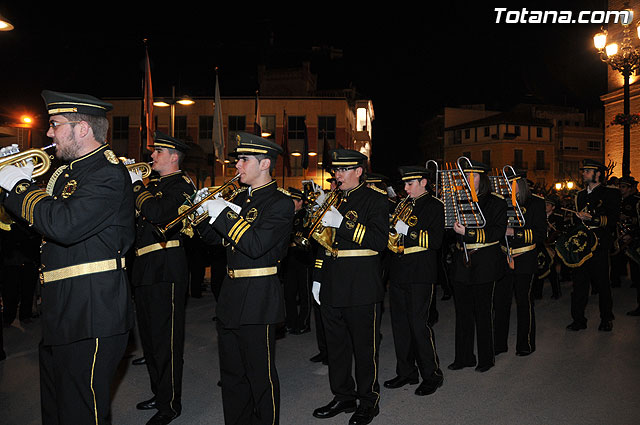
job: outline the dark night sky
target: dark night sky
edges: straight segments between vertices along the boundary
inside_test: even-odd
[[[117,2],[105,3],[103,12],[89,12],[77,3],[64,3],[36,7],[28,3],[1,7],[0,12],[16,26],[14,31],[0,34],[2,61],[0,92],[0,119],[7,120],[7,115],[25,110],[44,113],[40,93],[41,89],[90,93],[99,97],[120,96],[140,96],[144,54],[143,39],[148,37],[155,96],[168,96],[174,84],[179,95],[213,96],[214,68],[218,65],[222,96],[252,95],[257,88],[256,67],[259,62],[294,64],[310,58],[313,72],[318,74],[320,88],[342,88],[352,84],[363,97],[372,99],[375,111],[373,169],[387,174],[409,158],[408,149],[397,149],[397,140],[410,149],[418,133],[420,123],[443,107],[483,102],[489,108],[503,109],[526,100],[582,107],[602,107],[598,96],[606,91],[606,68],[594,52],[591,38],[600,26],[583,24],[496,24],[494,8],[503,6],[511,10],[576,10],[607,9],[604,0],[544,1],[528,2],[451,2],[422,11],[399,3],[366,12],[323,3],[324,11],[298,7],[300,13],[280,12],[273,7],[261,14],[242,3],[238,9],[202,8],[202,2],[181,2],[182,9],[159,9],[147,15],[141,9],[117,8]],[[331,46],[344,50],[342,59],[329,61],[311,53],[311,46]]]

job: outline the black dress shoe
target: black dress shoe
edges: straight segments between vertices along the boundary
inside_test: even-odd
[[[452,364],[448,365],[448,369],[453,370],[458,370],[462,369],[466,367],[471,367],[475,366],[475,363],[471,363],[467,364],[454,362]]]
[[[519,350],[521,351],[516,351],[516,355],[519,356],[523,356],[521,357],[527,356],[533,353],[534,350],[530,351],[526,350]]]
[[[626,313],[629,316],[640,316],[640,306],[634,310],[630,311]]]
[[[584,323],[579,323],[574,321],[566,327],[568,330],[577,331],[588,328],[586,327],[588,326]]]
[[[494,366],[493,364],[487,364],[489,365],[477,366],[475,369],[475,371],[482,373],[486,372]]]
[[[135,407],[139,410],[148,410],[155,409],[156,407],[156,400],[155,396],[150,399],[139,403]]]
[[[419,381],[417,377],[403,377],[397,376],[390,380],[385,381],[383,385],[387,388],[392,389],[396,389],[408,384],[412,384],[413,385],[418,383]]]
[[[379,414],[379,406],[374,407],[366,406],[359,406],[356,411],[352,416],[349,421],[349,425],[365,425],[370,423],[373,419],[373,418]]]
[[[327,357],[326,354],[320,353],[318,353],[308,360],[315,363],[320,362],[326,362]]]
[[[311,331],[311,328],[308,326],[305,327],[297,329],[294,329],[291,333],[295,335],[301,335],[307,333]]]
[[[354,412],[357,406],[355,400],[346,401],[342,401],[332,400],[330,403],[322,407],[315,409],[313,413],[314,417],[323,419],[333,417],[340,413],[345,413]]]
[[[146,360],[145,357],[142,357],[135,359],[132,361],[132,365],[141,365],[146,364]]]
[[[613,325],[612,326],[612,321],[608,320],[602,320],[598,328],[599,331],[603,331],[608,332],[612,331]]]
[[[172,413],[169,414],[165,413],[158,412],[152,417],[150,419],[146,424],[147,425],[164,425],[168,424],[173,420],[179,416],[179,415]]]
[[[419,385],[415,391],[415,394],[419,396],[424,396],[429,395],[435,393],[437,389],[443,385],[443,378],[438,376],[438,379],[433,379],[425,380]]]

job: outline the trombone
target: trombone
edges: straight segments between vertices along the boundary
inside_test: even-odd
[[[179,215],[164,226],[155,228],[158,235],[165,239],[167,232],[180,223],[183,223],[183,227],[182,232],[190,236],[193,236],[193,227],[208,217],[208,212],[198,214],[197,210],[207,201],[213,199],[219,194],[223,196],[232,188],[237,189],[235,182],[240,179],[240,174],[236,174],[233,178],[222,184],[221,186],[208,188],[209,194],[197,202],[194,203],[197,190],[178,210]]]

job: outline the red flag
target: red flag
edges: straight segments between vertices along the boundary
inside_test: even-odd
[[[146,61],[145,62],[145,76],[144,99],[144,108],[146,128],[146,143],[147,149],[152,150],[151,146],[153,145],[154,134],[153,109],[153,97],[150,64],[147,47],[145,46]]]
[[[288,147],[288,135],[287,120],[286,111],[284,111],[283,126],[283,140],[282,144],[283,150],[283,177],[285,168],[287,172],[287,176],[291,177],[291,170],[290,157]]]

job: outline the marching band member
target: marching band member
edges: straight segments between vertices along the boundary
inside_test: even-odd
[[[476,358],[474,354],[474,329],[477,336],[478,359],[476,371],[485,372],[494,366],[495,360],[493,341],[493,299],[496,282],[504,275],[504,257],[499,244],[504,237],[507,224],[507,205],[503,198],[491,193],[491,186],[487,173],[490,167],[472,160],[471,165],[463,170],[477,192],[478,203],[486,221],[485,227],[478,229],[468,228],[456,221],[453,228],[468,250],[469,260],[468,264],[462,246],[455,255],[452,280],[456,315],[455,338],[455,358],[453,363],[448,366],[452,371],[476,365]]]
[[[606,168],[603,164],[593,160],[585,159],[581,168],[585,187],[575,197],[576,216],[594,233],[598,241],[597,246],[591,257],[586,259],[582,265],[573,269],[573,291],[571,297],[571,314],[573,321],[566,328],[570,330],[576,331],[587,328],[587,319],[584,314],[588,300],[590,286],[593,285],[598,291],[601,322],[598,329],[602,331],[611,331],[613,326],[612,298],[609,274],[609,251],[612,246],[620,210],[620,191],[605,187]]]
[[[380,305],[384,295],[380,272],[380,252],[386,249],[388,237],[388,197],[367,187],[364,180],[366,156],[356,151],[345,149],[335,149],[330,152],[334,174],[342,192],[343,200],[338,208],[333,207],[323,216],[322,225],[335,229],[335,239],[332,252],[319,249],[314,268],[313,294],[321,309],[328,351],[329,381],[334,398],[330,403],[314,410],[313,415],[317,418],[329,418],[343,412],[355,412],[348,423],[355,425],[369,424],[379,412],[378,355],[380,315]],[[351,371],[354,358],[356,372],[354,381]]]
[[[42,424],[110,424],[110,386],[117,367],[125,351],[134,318],[128,279],[125,267],[125,256],[134,243],[134,199],[128,171],[107,145],[108,121],[106,116],[113,106],[90,95],[46,91],[42,93],[50,118],[47,134],[56,143],[56,156],[65,163],[54,172],[45,191],[31,181],[33,166],[16,167],[9,164],[0,170],[0,186],[9,192],[4,204],[8,211],[28,222],[44,238],[41,247],[42,340],[39,347]]]
[[[515,228],[509,226],[506,230],[508,245],[502,244],[502,250],[512,262],[505,264],[506,273],[497,283],[494,295],[494,309],[495,313],[494,324],[494,346],[495,354],[503,353],[508,351],[508,339],[512,300],[515,292],[517,315],[517,325],[516,356],[527,356],[535,351],[535,339],[536,331],[532,287],[537,272],[537,245],[544,242],[546,234],[545,203],[543,199],[531,193],[526,177],[526,171],[521,171],[508,176],[508,181],[524,216],[525,226]]]
[[[421,396],[434,393],[443,383],[443,376],[436,351],[435,336],[427,320],[434,295],[434,289],[437,278],[437,264],[444,231],[444,211],[442,203],[427,192],[427,168],[406,166],[400,168],[401,177],[404,182],[404,188],[413,207],[407,223],[398,218],[395,228],[404,245],[403,253],[391,253],[389,298],[392,328],[396,355],[396,377],[383,383],[386,388],[399,388],[405,385],[418,383],[418,372],[423,380],[414,393]]]
[[[222,285],[217,305],[217,322],[222,395],[225,424],[278,424],[280,415],[280,388],[275,362],[275,337],[276,325],[284,321],[284,303],[278,270],[289,243],[294,214],[294,205],[290,198],[279,190],[272,176],[278,155],[282,155],[282,147],[268,140],[248,133],[238,133],[238,146],[231,155],[237,158],[236,168],[243,186],[230,201],[218,198],[204,202],[202,207],[210,217],[209,221],[200,223],[196,229],[208,243],[222,243],[227,246],[228,273]]]
[[[135,258],[133,264],[132,281],[138,328],[146,366],[149,374],[151,390],[153,397],[135,405],[140,410],[158,409],[147,424],[152,425],[168,424],[181,414],[181,404],[185,323],[185,307],[188,279],[188,261],[181,233],[176,231],[167,235],[166,240],[160,240],[154,231],[154,226],[163,226],[177,216],[178,209],[195,190],[193,183],[180,167],[188,147],[186,143],[157,131],[155,131],[152,158],[154,175],[145,186],[139,173],[129,171],[133,185],[133,192],[136,197],[137,223]]]

